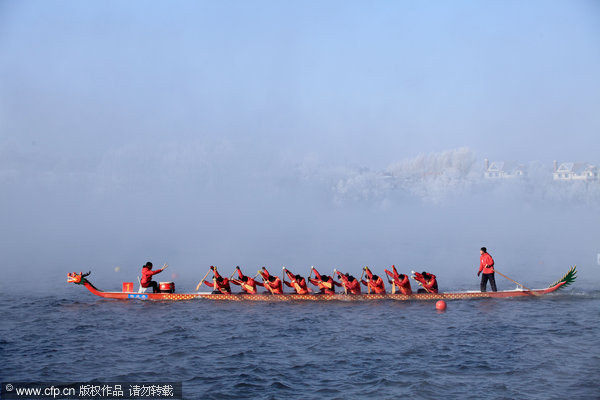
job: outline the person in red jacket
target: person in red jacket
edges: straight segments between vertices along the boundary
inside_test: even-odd
[[[438,285],[437,280],[435,275],[429,273],[424,271],[420,273],[412,271],[414,275],[413,278],[421,284],[422,288],[418,289],[417,293],[433,293],[438,294]]]
[[[295,275],[290,271],[286,269],[288,268],[283,267],[284,272],[285,272],[290,280],[290,282],[283,280],[283,283],[290,287],[294,288],[297,294],[308,294],[309,290],[307,286],[306,279],[300,275]]]
[[[402,294],[407,295],[413,294],[412,293],[410,282],[407,275],[402,274],[398,274],[398,273],[394,265],[392,265],[393,273],[386,269],[384,270],[387,275],[392,278],[393,282],[399,289]],[[388,281],[391,285],[392,282],[388,277]]]
[[[315,275],[315,278],[309,278],[310,283],[318,287],[320,291],[319,294],[335,294],[335,286],[341,287],[342,285],[337,282],[335,282],[333,278],[329,276],[325,275],[321,275],[312,265],[311,268],[311,275],[314,271]]]
[[[479,276],[483,273],[481,279],[480,288],[481,292],[486,292],[487,281],[489,280],[492,291],[495,292],[497,291],[495,280],[494,267],[494,261],[490,254],[488,254],[485,246],[480,249],[480,266],[477,275]]]
[[[267,288],[270,294],[283,294],[283,287],[281,279],[279,277],[271,275],[265,267],[263,267],[262,270],[257,271],[263,279],[263,284],[265,288]]]
[[[361,283],[366,286],[372,292],[376,294],[384,294],[386,293],[383,279],[377,275],[374,275],[366,265],[364,268],[364,270],[367,276],[367,280],[361,280]]]
[[[264,286],[263,283],[256,282],[254,278],[244,275],[241,270],[239,266],[236,266],[236,272],[238,273],[239,279],[234,279],[230,280],[230,284],[231,283],[241,286],[242,293],[247,294],[257,294],[257,286]]]
[[[361,294],[361,289],[360,282],[353,276],[347,273],[343,274],[336,270],[333,272],[337,273],[338,277],[340,280],[342,285],[347,293],[354,294]]]
[[[147,262],[142,268],[142,276],[140,280],[140,285],[144,288],[152,287],[154,293],[160,293],[159,287],[157,282],[152,280],[152,276],[161,272],[167,267],[167,263],[160,269],[152,271],[153,264],[151,262]]]
[[[212,284],[208,281],[204,281],[205,285],[213,288],[213,294],[231,294],[231,289],[228,277],[223,278],[218,272],[216,267],[212,266],[209,268],[213,271],[214,275]]]

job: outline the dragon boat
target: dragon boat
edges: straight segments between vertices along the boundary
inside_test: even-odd
[[[428,293],[416,293],[409,295],[388,293],[384,294],[318,294],[245,294],[241,293],[225,294],[216,294],[204,292],[186,293],[146,293],[141,290],[133,291],[133,284],[123,284],[123,292],[106,292],[98,289],[86,278],[90,273],[85,274],[79,273],[70,273],[67,278],[68,282],[85,286],[90,292],[100,297],[121,300],[150,300],[177,301],[197,299],[202,299],[228,301],[265,301],[270,302],[293,301],[355,301],[378,300],[421,301],[450,300],[492,298],[536,297],[552,293],[573,283],[576,277],[576,267],[574,266],[560,279],[545,289],[537,289],[527,290],[522,287],[515,290],[509,290],[493,292],[468,291],[460,292]]]

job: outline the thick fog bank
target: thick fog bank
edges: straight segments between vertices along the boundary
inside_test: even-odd
[[[41,173],[18,171],[3,182],[2,208],[11,211],[4,214],[4,239],[1,245],[3,286],[24,276],[44,278],[32,284],[37,287],[62,285],[66,272],[92,269],[94,282],[115,289],[121,281],[135,281],[143,262],[151,259],[157,266],[167,261],[171,266],[166,276],[177,280],[180,288],[192,288],[210,265],[217,265],[227,274],[238,264],[249,273],[264,265],[278,273],[284,265],[301,274],[307,274],[311,264],[329,273],[334,267],[357,274],[367,264],[380,273],[394,263],[400,271],[427,270],[437,274],[444,288],[475,288],[479,246],[487,246],[497,262],[498,269],[533,286],[551,283],[572,265],[578,263],[582,274],[598,278],[596,258],[600,250],[600,212],[589,184],[582,195],[549,196],[554,181],[485,182],[475,171],[476,159],[470,151],[460,150],[438,163],[435,156],[410,170],[411,160],[394,164],[390,169],[409,178],[435,171],[435,178],[406,179],[401,185],[366,190],[357,196],[339,191],[340,176],[354,169],[288,161],[273,161],[268,167],[216,159],[200,162],[191,155],[182,159],[178,153],[140,165],[115,157],[111,162],[101,161],[96,168],[77,175],[55,169]],[[364,185],[376,185],[367,177],[380,178],[363,171]],[[578,186],[563,186],[563,193]]]

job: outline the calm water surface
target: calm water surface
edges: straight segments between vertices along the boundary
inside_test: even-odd
[[[370,302],[286,303],[215,302],[202,300],[185,302],[157,302],[104,300],[92,295],[82,287],[71,285],[59,295],[1,296],[0,355],[0,381],[182,381],[185,399],[261,398],[265,399],[296,398],[408,398],[437,399],[441,398],[536,399],[560,398],[589,399],[600,398],[600,291],[567,289],[562,293],[534,299],[468,300],[449,302],[447,313],[437,313],[432,302],[412,303],[390,301]]]

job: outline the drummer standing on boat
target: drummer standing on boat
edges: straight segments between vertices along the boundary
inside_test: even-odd
[[[495,292],[497,291],[495,280],[494,267],[494,261],[490,254],[488,254],[485,246],[480,249],[480,266],[477,274],[479,277],[482,273],[480,287],[481,292],[486,292],[486,288],[488,280],[489,280],[492,291]]]

